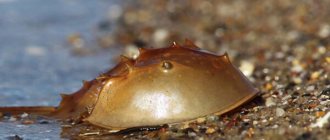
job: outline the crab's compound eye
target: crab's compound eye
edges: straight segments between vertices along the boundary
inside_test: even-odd
[[[166,72],[173,68],[173,64],[171,62],[167,61],[163,61],[162,63],[162,67],[165,72]]]

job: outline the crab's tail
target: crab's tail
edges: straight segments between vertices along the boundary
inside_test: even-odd
[[[45,116],[49,115],[56,110],[56,107],[46,106],[32,106],[30,107],[0,107],[0,112],[5,114],[8,113],[12,115],[15,115],[24,113],[40,115],[47,115]]]

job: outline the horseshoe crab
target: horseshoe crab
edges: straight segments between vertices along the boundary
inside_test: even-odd
[[[82,88],[71,95],[66,95],[62,94],[62,101],[58,107],[1,107],[0,112],[20,113],[25,112],[39,114],[60,119],[66,119],[81,120],[101,127],[113,129],[121,129],[134,127],[151,126],[184,122],[193,120],[200,117],[213,114],[219,115],[227,112],[241,105],[256,96],[257,91],[243,74],[235,67],[231,63],[227,54],[219,56],[203,51],[187,39],[185,44],[181,46],[174,43],[172,46],[166,48],[152,49],[140,49],[139,57],[134,60],[126,57],[122,56],[120,63],[110,70],[91,81],[85,81]]]

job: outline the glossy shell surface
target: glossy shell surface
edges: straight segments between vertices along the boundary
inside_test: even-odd
[[[125,59],[115,68],[119,70],[108,73],[109,76],[113,75],[113,78],[108,78],[103,88],[100,93],[99,98],[90,116],[86,120],[91,123],[99,126],[111,128],[120,128],[135,127],[147,125],[157,125],[187,121],[210,114],[216,113],[220,114],[228,111],[234,108],[255,96],[256,90],[242,73],[230,63],[227,55],[218,56],[200,51],[194,44],[187,43],[183,46],[175,45],[167,48],[142,50],[140,56],[135,60]]]

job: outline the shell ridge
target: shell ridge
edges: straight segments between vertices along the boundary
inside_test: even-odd
[[[131,73],[133,70],[135,61],[123,55],[119,56],[121,57],[121,59],[120,63],[123,63],[126,68],[128,71],[128,73]]]
[[[121,63],[128,62],[132,61],[133,60],[127,57],[128,56],[120,55],[120,61]]]
[[[186,38],[185,41],[184,46],[188,48],[195,49],[199,50],[200,48],[195,45],[192,41]]]
[[[217,57],[220,58],[221,61],[224,61],[230,64],[232,64],[232,62],[230,60],[229,56],[227,52],[225,52],[225,53]]]

